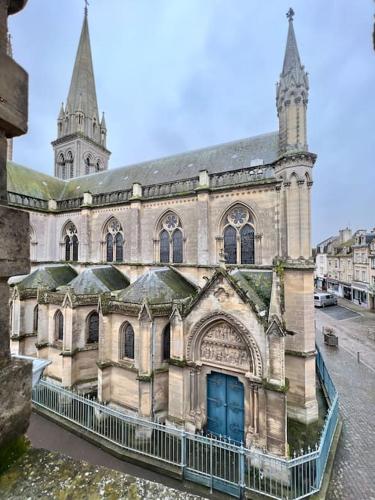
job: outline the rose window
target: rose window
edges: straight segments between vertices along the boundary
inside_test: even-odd
[[[176,215],[174,214],[168,214],[165,218],[163,222],[163,226],[168,230],[171,231],[173,230],[178,226],[179,222],[179,221]]]
[[[235,225],[239,226],[243,224],[247,221],[248,217],[248,213],[244,208],[240,207],[235,207],[230,213],[228,217],[229,221],[230,222]]]

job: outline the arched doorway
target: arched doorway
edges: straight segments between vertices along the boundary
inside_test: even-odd
[[[217,435],[225,436],[239,443],[244,441],[244,386],[236,377],[217,372],[212,372],[207,377],[207,432]]]

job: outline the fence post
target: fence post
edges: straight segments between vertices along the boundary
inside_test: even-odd
[[[186,465],[186,434],[185,430],[182,430],[181,437],[181,462],[180,466],[181,468],[183,478]]]
[[[239,482],[240,494],[240,498],[245,498],[245,452],[242,441],[241,444],[238,454],[239,452]]]

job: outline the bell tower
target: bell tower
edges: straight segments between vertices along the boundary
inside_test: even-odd
[[[52,142],[55,155],[54,175],[59,178],[66,179],[102,171],[108,169],[108,162],[110,154],[106,147],[106,139],[107,131],[103,112],[100,120],[99,116],[91,51],[88,22],[88,10],[86,5],[84,13],[84,19],[77,52],[66,105],[62,104],[60,110],[57,121],[57,139]]]
[[[312,171],[317,156],[308,151],[306,120],[309,84],[307,74],[300,60],[293,24],[294,11],[290,9],[287,15],[289,25],[283,66],[276,92],[276,102],[279,121],[279,158],[275,167],[275,175],[281,182],[279,200],[279,206],[281,234],[280,257],[283,267],[284,307],[284,318],[287,335],[285,341],[285,369],[289,384],[287,399],[288,417],[306,424],[316,421],[318,414],[315,383],[315,340],[313,295],[314,291],[313,279],[314,265],[311,256],[311,203]]]

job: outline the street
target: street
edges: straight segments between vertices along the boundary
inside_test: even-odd
[[[375,462],[374,458],[375,442],[375,427],[373,421],[375,413],[375,342],[369,334],[375,327],[375,314],[367,311],[344,300],[339,300],[339,305],[316,310],[317,342],[323,355],[339,394],[341,415],[343,420],[343,429],[338,447],[327,497],[330,500],[337,499],[375,500]],[[325,346],[321,332],[322,326],[331,326],[339,338],[339,348]]]

